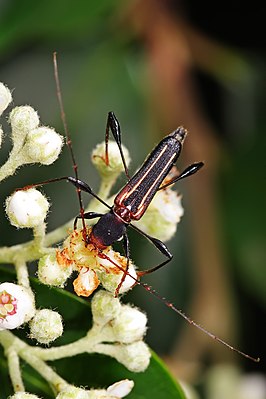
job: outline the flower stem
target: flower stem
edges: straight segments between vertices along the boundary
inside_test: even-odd
[[[51,348],[47,348],[31,347],[29,348],[29,352],[43,360],[50,360],[50,361],[59,359],[67,357],[71,357],[85,352],[90,353],[94,351],[95,345],[103,341],[103,336],[101,333],[101,327],[94,325],[91,329],[86,336],[74,342],[69,344]]]
[[[17,276],[17,280],[20,285],[26,288],[28,288],[30,287],[29,276],[28,270],[26,262],[22,259],[17,259],[15,263],[14,263]]]
[[[13,388],[15,392],[24,391],[25,391],[25,388],[22,379],[19,361],[19,357],[16,351],[12,347],[7,350],[6,349],[6,353],[8,364],[9,373]]]
[[[56,392],[60,392],[62,389],[66,388],[69,384],[62,378],[49,366],[42,360],[32,354],[32,352],[28,350],[28,348],[24,349],[26,350],[20,351],[19,355],[23,359],[42,376],[47,382],[51,384]]]
[[[12,150],[6,163],[1,166],[0,171],[0,182],[9,176],[13,175],[17,168],[18,168],[24,164],[23,160],[16,151]]]

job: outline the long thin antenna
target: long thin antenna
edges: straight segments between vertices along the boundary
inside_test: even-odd
[[[57,61],[57,54],[55,51],[53,54],[54,73],[56,85],[56,91],[59,105],[60,109],[61,118],[63,125],[65,135],[67,140],[66,142],[68,147],[70,151],[70,155],[75,176],[76,180],[78,180],[78,166],[75,159],[71,138],[66,119],[63,102],[61,91],[60,81],[59,77]],[[82,223],[84,234],[86,233],[86,228],[84,216],[84,208],[82,199],[81,195],[81,191],[78,187],[76,190],[77,191],[80,209],[80,214],[82,221]]]
[[[131,275],[127,270],[126,274],[135,281],[136,284],[144,288],[148,292],[150,293],[184,319],[190,324],[197,328],[206,334],[211,338],[215,340],[229,349],[239,354],[244,357],[257,363],[260,361],[260,358],[255,358],[236,348],[232,346],[214,334],[210,332],[202,326],[196,322],[188,316],[181,310],[175,307],[173,303],[170,302],[165,298],[156,292],[152,287],[145,283],[143,283],[136,278]],[[99,251],[99,256],[104,258],[108,260],[119,269],[125,273],[124,269],[105,254]]]

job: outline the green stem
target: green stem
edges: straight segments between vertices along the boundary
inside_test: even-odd
[[[61,377],[49,366],[42,360],[35,356],[26,348],[26,349],[22,351],[21,350],[19,354],[22,359],[23,359],[33,368],[48,382],[52,385],[56,392],[60,392],[62,389],[66,388],[69,384]]]
[[[18,151],[13,148],[10,153],[9,156],[9,157],[5,164],[2,165],[0,169],[0,181],[2,181],[3,180],[9,176],[13,175],[17,168],[18,168],[24,164],[24,161],[20,155]]]
[[[41,250],[44,246],[44,242],[46,230],[46,224],[43,222],[33,228],[34,242],[36,247],[39,247]]]
[[[30,288],[29,275],[27,266],[26,262],[22,259],[19,258],[15,263],[15,267],[17,278],[18,284],[26,288]]]
[[[85,352],[89,353],[94,352],[94,348],[96,344],[103,341],[103,336],[101,333],[101,327],[95,324],[91,329],[86,336],[70,344],[64,345],[58,347],[48,348],[30,347],[29,351],[35,356],[37,356],[43,360],[50,360],[50,361],[59,359],[67,357],[71,357]]]
[[[19,253],[21,259],[25,261],[32,261],[38,259],[41,255],[39,248],[36,248],[33,240],[23,244],[19,244],[9,247],[5,246],[5,247],[0,248],[0,263],[5,263],[5,264],[9,263],[12,264],[16,263],[17,254]]]
[[[2,330],[4,331],[0,331],[0,342],[4,348],[5,351],[10,350],[8,349],[13,348],[18,354],[19,350],[26,348],[24,347],[27,347],[27,344],[22,341],[9,331],[7,330]]]
[[[22,378],[21,373],[18,354],[17,354],[16,350],[12,349],[12,347],[10,347],[10,348],[6,350],[6,353],[8,364],[9,373],[13,388],[15,392],[25,391],[25,389]]]
[[[4,348],[5,352],[14,366],[17,367],[16,362],[18,362],[18,358],[16,361],[14,353],[22,358],[44,378],[52,385],[56,392],[61,392],[59,391],[63,389],[69,385],[66,381],[53,371],[53,369],[49,366],[42,360],[35,355],[32,350],[33,348],[18,338],[9,331],[5,330],[0,331],[0,342]],[[18,371],[14,371],[12,383],[18,384],[22,387]]]

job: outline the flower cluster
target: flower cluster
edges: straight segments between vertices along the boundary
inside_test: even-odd
[[[61,151],[63,143],[63,138],[51,128],[40,125],[38,113],[31,106],[17,106],[10,112],[8,120],[11,126],[11,137],[13,144],[13,146],[8,159],[5,164],[0,167],[0,181],[14,173],[16,169],[23,165],[33,163],[40,163],[44,165],[49,165],[57,159]],[[11,102],[12,98],[11,93],[8,88],[1,83],[0,86],[0,116]],[[2,137],[2,129],[0,129],[0,137]]]
[[[100,252],[93,244],[85,244],[83,230],[74,230],[71,234],[65,241],[61,249],[57,249],[41,258],[39,262],[38,273],[39,280],[46,284],[57,286],[63,286],[66,280],[71,274],[74,269],[79,273],[73,284],[76,294],[80,296],[90,296],[101,283],[102,287],[114,294],[123,276],[127,266],[127,259],[109,247]],[[126,292],[136,283],[137,275],[134,266],[130,260],[126,276],[120,289],[120,293]],[[88,238],[92,229],[88,228],[86,234]]]
[[[119,299],[114,297],[111,293],[101,290],[94,295],[92,301],[92,312],[94,324],[99,331],[97,340],[101,339],[104,344],[100,343],[95,346],[96,352],[106,354],[116,358],[121,363],[131,371],[138,372],[144,371],[148,367],[150,358],[150,352],[148,347],[143,341],[143,337],[146,332],[147,317],[143,312],[129,305],[125,305],[121,304]]]

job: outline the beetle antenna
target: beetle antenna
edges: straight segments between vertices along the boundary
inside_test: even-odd
[[[57,53],[54,51],[53,56],[54,74],[56,85],[56,92],[59,105],[61,118],[66,139],[66,143],[69,149],[70,155],[75,176],[76,180],[79,180],[78,175],[78,165],[77,165],[72,144],[71,136],[68,127],[64,107],[62,96],[60,81],[59,77],[57,61]],[[82,221],[83,232],[86,232],[86,228],[84,216],[84,208],[82,199],[81,194],[81,190],[78,188],[76,188],[77,193],[79,202],[80,210],[80,214]]]
[[[242,356],[257,363],[260,362],[260,358],[255,358],[236,348],[226,342],[225,341],[209,331],[205,328],[196,322],[188,316],[181,310],[175,307],[173,303],[169,302],[166,298],[157,293],[149,284],[143,283],[136,278],[132,276],[129,272],[124,270],[124,268],[119,265],[110,258],[105,254],[101,253],[100,257],[101,256],[106,259],[127,275],[133,280],[134,280],[136,284],[144,288],[148,292],[150,293],[169,308],[171,309],[180,316],[193,326],[197,328],[214,340],[215,340],[226,347],[232,351],[237,353]]]

